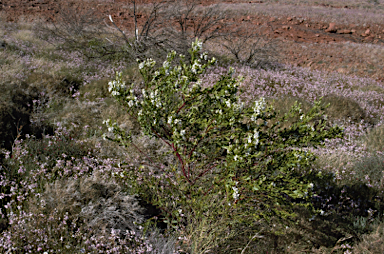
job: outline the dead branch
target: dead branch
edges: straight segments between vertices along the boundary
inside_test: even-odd
[[[223,36],[223,40],[220,44],[235,58],[237,62],[255,68],[265,67],[272,64],[278,60],[278,51],[274,48],[275,41],[264,36],[262,36],[261,31],[264,27],[260,27],[256,30],[251,30],[244,27],[240,27],[236,30]]]

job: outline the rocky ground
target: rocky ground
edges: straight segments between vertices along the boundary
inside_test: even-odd
[[[226,0],[228,1],[210,0],[199,2],[204,6],[219,3],[230,9],[234,15],[227,22],[245,25],[252,29],[262,28],[261,33],[271,39],[276,39],[281,59],[285,63],[317,69],[338,72],[360,76],[368,76],[380,81],[384,81],[384,23],[358,25],[333,22],[327,23],[297,16],[279,16],[254,14],[250,11],[244,15],[244,11],[234,11],[239,7],[251,10],[255,7],[260,8],[268,4],[262,1]],[[38,19],[48,21],[55,21],[60,11],[64,1],[56,0],[0,0],[0,9],[2,18],[7,21],[33,21]],[[78,9],[83,11],[91,10],[107,20],[107,15],[111,15],[113,19],[119,26],[127,28],[133,27],[133,14],[129,9],[130,4],[123,0],[98,1],[84,0],[78,0],[72,3],[65,1],[68,5],[76,5]],[[328,10],[355,8],[347,6],[322,5]],[[137,17],[139,21],[147,18],[139,13]],[[146,4],[152,0],[140,1],[140,5]]]

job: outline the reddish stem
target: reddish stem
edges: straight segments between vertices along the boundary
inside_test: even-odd
[[[187,181],[191,184],[192,184],[192,183],[187,174],[186,175],[185,167],[184,163],[180,155],[177,151],[177,147],[174,146],[174,144],[172,144],[172,147],[182,166],[182,172]]]
[[[180,112],[179,111],[186,105],[187,102],[194,100],[197,96],[198,98],[198,95],[194,97],[189,100],[185,101],[181,107],[177,110],[176,114]]]
[[[193,184],[195,184],[197,180],[198,180],[204,175],[208,172],[214,167],[218,165],[219,164],[216,164],[211,167],[207,169],[202,172],[194,179]]]
[[[200,142],[206,137],[204,136],[202,136],[194,146],[191,151],[188,157],[188,159],[190,159],[193,152],[197,147]],[[208,129],[212,123],[210,123],[207,127],[207,128],[204,132],[205,135],[210,129],[208,131]]]

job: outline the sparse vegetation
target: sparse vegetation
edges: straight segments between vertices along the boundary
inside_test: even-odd
[[[0,67],[0,253],[11,253],[284,253],[382,253],[384,213],[384,85],[378,81],[349,75],[364,72],[365,65],[353,59],[368,54],[367,73],[374,78],[380,76],[382,45],[358,44],[306,45],[308,52],[317,52],[313,58],[331,63],[331,59],[320,57],[343,52],[359,51],[343,60],[356,67],[338,73],[312,70],[279,62],[287,50],[303,51],[303,47],[272,39],[262,33],[271,27],[260,26],[258,32],[249,32],[246,25],[238,25],[236,18],[260,9],[271,16],[284,17],[314,5],[314,1],[266,1],[264,5],[254,4],[245,11],[244,3],[238,3],[237,9],[228,10],[225,4],[205,6],[193,1],[159,2],[152,4],[133,2],[128,6],[136,13],[130,19],[137,30],[126,26],[114,17],[102,17],[83,9],[79,1],[62,7],[61,18],[49,23],[11,23],[1,16]],[[352,11],[382,13],[382,1],[346,1],[318,0],[316,5],[322,5],[312,17],[332,21],[333,12],[323,13],[324,8],[350,6]],[[249,152],[243,149],[250,131],[256,129],[258,134],[250,139],[254,147]],[[198,53],[199,45],[196,41],[189,55],[187,51],[196,36],[205,42],[202,46],[207,55]],[[210,60],[212,55],[219,59],[219,66]],[[209,121],[215,120],[217,124],[208,130]],[[342,14],[342,21],[348,23],[351,18]],[[271,9],[279,4],[284,7],[275,12]],[[366,19],[372,25],[383,21]],[[117,142],[102,139],[105,132],[109,138]],[[187,54],[180,62],[179,53]],[[245,17],[243,23],[253,19]],[[261,114],[251,115],[259,109]],[[102,122],[111,119],[107,126]],[[259,120],[252,123],[253,116]]]

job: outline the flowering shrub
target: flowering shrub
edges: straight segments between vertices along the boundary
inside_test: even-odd
[[[134,181],[139,192],[162,209],[177,228],[190,217],[205,217],[230,216],[232,221],[265,218],[276,215],[281,218],[293,216],[292,209],[295,205],[295,200],[307,201],[313,186],[304,173],[314,159],[314,155],[305,147],[321,146],[324,140],[342,136],[342,129],[336,126],[326,128],[326,120],[321,117],[320,102],[315,102],[315,106],[307,113],[301,113],[300,104],[295,104],[287,115],[278,117],[272,106],[268,106],[263,97],[256,100],[252,107],[246,107],[237,95],[239,85],[242,79],[233,77],[233,69],[218,78],[217,82],[210,88],[202,88],[202,77],[206,69],[215,64],[215,59],[208,59],[206,53],[199,54],[202,44],[196,40],[189,51],[191,56],[190,61],[186,62],[184,56],[180,55],[180,64],[173,64],[177,53],[171,52],[160,68],[155,68],[155,63],[151,58],[138,64],[144,80],[144,88],[140,91],[135,90],[135,84],[127,86],[118,72],[115,79],[109,83],[109,91],[122,105],[126,106],[130,115],[138,121],[145,135],[156,137],[168,145],[171,154],[177,158],[178,164],[169,166],[156,162],[141,166],[139,172],[127,173]],[[106,138],[126,146],[133,145],[132,137],[109,119],[105,121],[112,135],[105,135]],[[289,118],[292,123],[288,128],[281,127]],[[211,200],[220,200],[213,209]]]
[[[143,209],[139,206],[136,198],[124,192],[118,182],[122,178],[116,178],[122,171],[117,160],[111,159],[102,159],[77,153],[81,149],[71,142],[64,128],[58,128],[54,136],[46,136],[40,141],[30,137],[25,140],[16,140],[12,152],[5,151],[5,158],[0,166],[0,215],[3,224],[0,233],[0,253],[154,253],[177,253],[174,249],[174,240],[166,238],[155,231],[144,233],[141,227],[137,224],[143,221]],[[50,147],[55,147],[57,151],[52,151]]]

